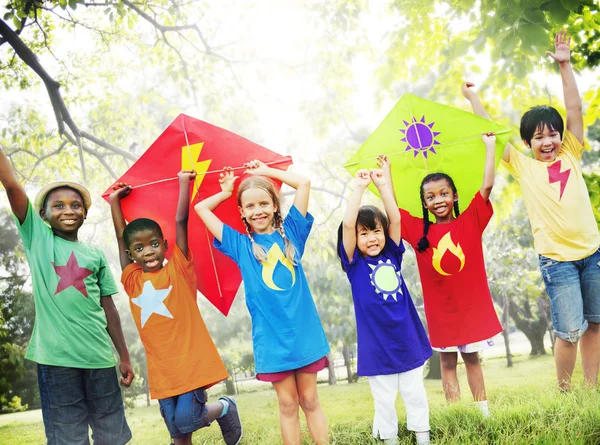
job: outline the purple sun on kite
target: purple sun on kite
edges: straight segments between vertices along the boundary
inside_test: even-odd
[[[431,131],[435,123],[436,122],[427,123],[424,115],[419,122],[413,115],[412,122],[403,121],[406,127],[407,128],[398,130],[404,134],[404,138],[401,139],[402,143],[407,141],[408,145],[405,151],[413,150],[413,154],[415,158],[420,152],[426,159],[428,155],[428,151],[434,154],[437,154],[434,147],[441,143],[434,138],[440,134],[440,132]]]

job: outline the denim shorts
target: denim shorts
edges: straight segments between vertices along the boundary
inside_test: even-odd
[[[62,367],[38,364],[38,380],[47,445],[90,445],[88,427],[92,429],[93,445],[124,445],[131,439],[132,435],[125,418],[123,402],[115,367],[100,369],[85,369]]]
[[[541,271],[551,303],[552,323],[554,334],[565,341],[576,342],[584,333],[588,326],[588,322],[600,323],[600,248],[595,253],[583,259],[575,261],[559,261],[539,255]]]
[[[172,438],[177,439],[184,437],[184,436],[210,424],[207,420],[208,410],[205,405],[207,401],[207,393],[202,387],[183,394],[163,399],[159,399],[160,411]]]

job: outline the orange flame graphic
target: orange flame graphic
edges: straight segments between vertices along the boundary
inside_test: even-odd
[[[450,276],[452,274],[447,273],[442,269],[441,265],[441,261],[445,253],[449,250],[453,254],[459,259],[461,264],[459,271],[461,271],[465,264],[465,256],[463,251],[459,244],[455,245],[452,240],[449,232],[442,237],[438,243],[438,248],[433,248],[432,265],[437,272],[442,275],[446,276]]]

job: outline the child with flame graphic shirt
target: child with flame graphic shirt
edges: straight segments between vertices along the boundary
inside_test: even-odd
[[[451,177],[443,173],[428,174],[421,182],[420,193],[423,208],[423,218],[416,218],[400,208],[402,237],[414,248],[422,283],[425,310],[432,349],[440,352],[442,382],[447,401],[452,402],[460,399],[460,390],[456,372],[458,352],[460,352],[465,364],[470,388],[477,406],[485,416],[489,415],[482,370],[477,353],[494,343],[490,339],[502,330],[491,299],[484,263],[481,236],[494,212],[489,198],[494,182],[495,134],[489,133],[481,136],[486,148],[486,157],[482,187],[464,212],[460,214],[458,204],[458,193]],[[429,222],[429,212],[435,216],[435,223]],[[385,174],[391,174],[388,167]]]

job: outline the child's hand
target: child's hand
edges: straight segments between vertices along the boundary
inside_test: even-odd
[[[461,89],[463,95],[470,103],[473,99],[477,98],[477,93],[471,88],[474,87],[474,83],[470,82],[464,82]]]
[[[376,161],[379,169],[383,170],[385,174],[386,173],[389,173],[391,176],[391,163],[386,155],[381,154],[377,156],[377,160]]]
[[[356,171],[355,180],[355,185],[358,187],[365,188],[370,184],[371,180],[369,170],[363,169]]]
[[[222,191],[229,193],[233,193],[235,182],[238,178],[237,176],[234,176],[233,169],[230,167],[225,167],[220,175],[219,182],[221,186]]]
[[[118,182],[112,187],[114,191],[110,194],[110,200],[112,201],[116,199],[120,200],[121,199],[126,197],[130,194],[132,190],[132,186],[124,182]]]
[[[243,165],[246,169],[244,172],[245,174],[258,175],[267,175],[269,169],[270,169],[267,165],[262,162],[258,160],[253,160],[248,162]]]
[[[185,181],[189,182],[195,179],[198,173],[194,170],[182,170],[178,173],[177,177],[178,176],[180,182]]]
[[[379,169],[372,169],[369,171],[370,177],[371,179],[376,186],[377,188],[381,188],[385,186],[386,184],[386,180],[385,175],[383,171]]]
[[[122,386],[129,387],[134,379],[134,372],[130,362],[121,361],[119,368],[121,374],[120,383]]]
[[[548,51],[546,53],[551,56],[554,60],[560,64],[562,63],[566,63],[570,61],[570,49],[571,37],[567,37],[567,31],[564,29],[562,29],[556,34],[554,42],[555,48],[555,53]]]
[[[482,139],[486,147],[495,147],[496,137],[494,133],[493,132],[490,132],[482,134]]]

